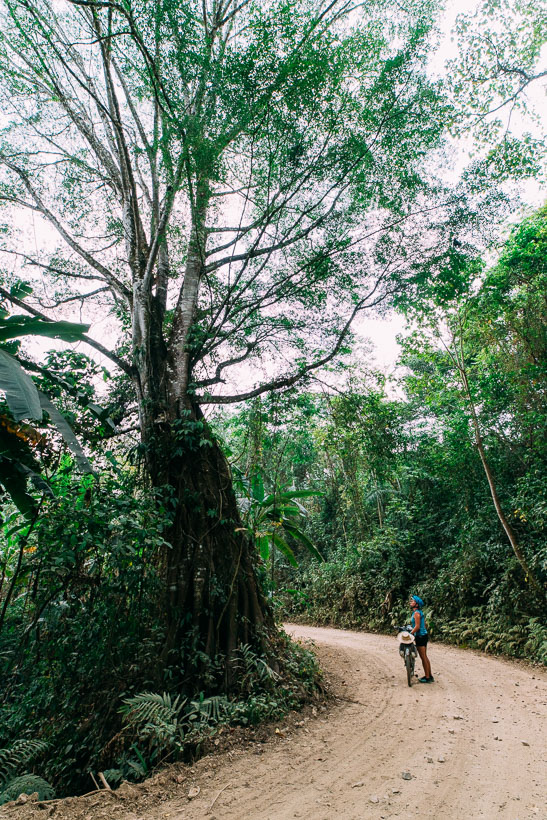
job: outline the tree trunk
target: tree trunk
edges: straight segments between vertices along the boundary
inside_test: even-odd
[[[165,638],[158,673],[166,668],[182,670],[180,683],[184,690],[194,692],[203,685],[208,660],[223,655],[223,691],[230,690],[235,678],[232,660],[238,645],[248,644],[275,664],[268,640],[275,630],[273,617],[259,587],[253,564],[253,548],[243,528],[234,494],[229,464],[189,391],[194,341],[192,337],[203,270],[206,237],[205,218],[209,194],[208,182],[200,181],[197,189],[183,285],[174,314],[169,340],[164,342],[162,328],[163,303],[150,295],[147,303],[137,289],[134,295],[134,357],[139,370],[138,384],[141,430],[146,462],[152,486],[159,490],[170,488],[174,511],[161,566],[165,588]]]
[[[201,668],[189,666],[200,651],[210,658],[220,655],[225,657],[225,686],[229,689],[234,684],[233,653],[240,644],[249,644],[272,661],[268,638],[275,627],[271,612],[260,590],[253,566],[253,548],[242,526],[233,488],[230,467],[219,445],[212,435],[199,409],[193,407],[188,416],[174,423],[167,445],[166,483],[173,489],[175,506],[174,521],[166,536],[170,546],[165,550],[163,567],[166,587],[166,636],[162,657],[162,666],[182,664],[185,668],[185,683],[199,680]]]
[[[493,473],[490,468],[484,447],[478,419],[467,376],[464,366],[461,362],[458,367],[469,406],[476,445],[488,483],[495,510],[499,520],[506,534],[515,555],[524,573],[526,580],[540,596],[544,597],[545,593],[536,577],[519,545],[516,535],[503,510],[499,497]]]

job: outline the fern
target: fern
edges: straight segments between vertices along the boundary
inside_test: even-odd
[[[181,754],[187,744],[201,742],[220,722],[227,722],[234,713],[234,706],[227,698],[218,696],[191,701],[177,697],[173,701],[169,695],[146,692],[124,700],[121,710],[126,724],[135,731],[136,741],[130,748],[139,760],[129,759],[125,760],[126,769],[131,776],[140,779],[147,774],[150,764],[154,764],[171,756]]]
[[[141,755],[143,762],[139,759],[140,760],[129,759],[127,762],[127,766],[133,778],[137,780],[141,780],[147,777],[149,773],[149,768],[145,760]]]
[[[238,651],[241,657],[242,664],[244,668],[244,682],[252,685],[253,679],[261,683],[275,682],[281,677],[261,658],[252,650],[248,644],[242,644],[238,647]]]
[[[45,751],[48,744],[43,741],[30,739],[22,739],[17,741],[9,748],[0,749],[0,788],[4,789],[6,784],[12,777],[15,771],[26,763],[35,756]]]
[[[176,725],[182,708],[186,703],[186,699],[181,701],[178,695],[173,701],[168,693],[159,694],[146,692],[124,700],[124,706],[119,710],[124,716],[125,721],[130,727],[138,728],[148,724],[156,726]]]
[[[215,696],[197,701],[191,701],[190,705],[191,709],[185,714],[186,719],[191,721],[196,720],[203,724],[218,724],[224,721],[228,721],[233,711],[233,703],[223,696]]]
[[[22,793],[28,795],[37,793],[39,800],[48,800],[54,798],[55,794],[53,789],[49,783],[39,776],[32,774],[24,774],[10,781],[0,794],[0,805],[12,800],[16,800]]]

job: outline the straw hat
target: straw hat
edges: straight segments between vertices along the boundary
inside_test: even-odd
[[[405,630],[398,634],[398,642],[405,644],[414,644],[415,640],[414,636],[409,633],[409,632]]]

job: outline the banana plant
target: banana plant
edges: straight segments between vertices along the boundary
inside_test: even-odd
[[[48,492],[47,483],[41,478],[34,450],[41,435],[30,424],[20,424],[24,421],[43,421],[44,410],[74,455],[78,468],[83,472],[93,472],[92,468],[72,430],[62,415],[44,394],[39,391],[33,381],[10,351],[10,342],[23,336],[40,336],[61,339],[68,342],[80,341],[90,326],[63,321],[46,321],[32,316],[20,315],[9,316],[4,309],[0,307],[0,390],[4,395],[10,414],[0,414],[0,483],[11,497],[14,503],[23,515],[30,517],[35,509],[35,500],[26,489],[29,477],[36,488]]]
[[[325,560],[322,555],[305,533],[301,530],[300,524],[308,512],[298,499],[320,496],[322,493],[312,490],[291,490],[284,487],[276,488],[273,493],[266,494],[261,473],[256,469],[249,478],[234,468],[234,483],[238,493],[245,526],[241,529],[247,532],[256,544],[263,561],[267,564],[272,561],[275,547],[281,552],[292,566],[299,566],[292,549],[284,536],[289,534],[293,540],[303,545],[312,557],[319,561]]]

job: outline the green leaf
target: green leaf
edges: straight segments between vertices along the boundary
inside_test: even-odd
[[[271,512],[274,518],[278,519],[282,517],[282,514],[296,515],[300,516],[300,509],[295,503],[294,505],[278,506],[271,508]]]
[[[293,567],[297,567],[298,563],[295,557],[293,552],[285,540],[275,533],[271,533],[271,538],[276,547],[283,553]]]
[[[325,560],[324,558],[314,545],[310,539],[297,527],[284,521],[283,522],[283,527],[287,532],[291,534],[293,538],[303,544],[311,555],[321,562]]]
[[[263,503],[265,494],[264,490],[264,486],[261,474],[259,472],[255,472],[251,478],[251,494],[253,499],[258,502]]]
[[[33,290],[32,286],[28,282],[19,281],[13,285],[10,289],[10,295],[16,298],[20,298],[21,299],[32,294]]]
[[[27,478],[20,464],[8,459],[0,458],[0,482],[7,492],[20,513],[28,519],[32,517],[36,509],[36,501],[27,491]]]
[[[0,388],[5,394],[8,406],[15,420],[20,421],[24,419],[42,419],[42,411],[38,391],[33,381],[14,358],[0,348]]]
[[[271,494],[264,498],[263,503],[266,506],[270,505],[276,502],[283,502],[292,499],[301,498],[316,497],[324,495],[324,493],[320,491],[310,490],[302,490],[296,491],[284,491]]]
[[[50,486],[44,478],[37,472],[28,467],[24,464],[20,464],[19,467],[25,475],[29,478],[36,489],[47,495],[51,498],[53,498],[54,494]]]
[[[60,433],[68,447],[74,455],[78,469],[83,473],[94,473],[93,467],[87,458],[71,427],[59,411],[43,393],[39,392],[39,397],[42,409],[47,411],[53,423]]]
[[[81,341],[89,328],[89,324],[79,324],[66,321],[57,321],[47,322],[39,318],[22,315],[13,315],[6,319],[0,319],[0,342],[26,335],[35,335],[53,338],[58,338],[68,342]]]
[[[256,542],[262,559],[265,563],[269,560],[270,550],[270,537],[264,535],[257,537]]]
[[[302,490],[298,491],[285,491],[278,496],[282,499],[300,498],[315,497],[319,497],[324,495],[324,492],[316,490]]]

